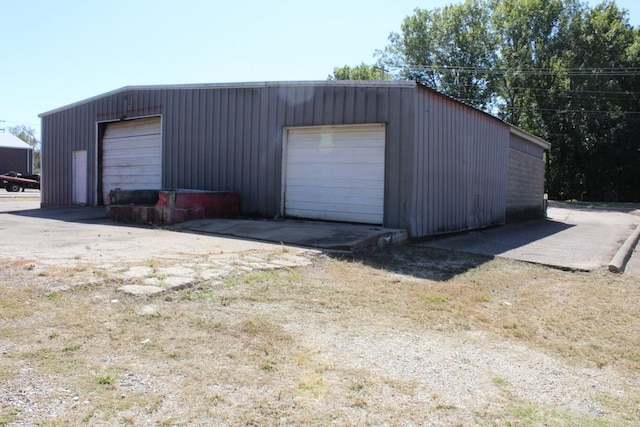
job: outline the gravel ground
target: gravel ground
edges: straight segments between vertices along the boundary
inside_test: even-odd
[[[573,274],[520,263],[443,255],[420,248],[398,249],[398,254],[389,255],[385,269],[368,258],[354,262],[312,251],[260,243],[152,229],[110,226],[96,223],[46,223],[37,218],[1,216],[4,242],[16,250],[0,259],[0,299],[6,311],[0,322],[0,425],[328,425],[640,425],[640,382],[639,365],[595,364],[587,358],[569,357],[510,332],[512,326],[492,327],[498,320],[473,321],[479,310],[513,311],[514,324],[527,323],[515,311],[518,305],[536,304],[549,295],[534,290],[552,281],[558,294],[593,283],[620,286],[619,319],[632,333],[639,330],[639,312],[626,315],[621,303],[640,295],[637,282],[615,282],[602,272]],[[454,299],[465,285],[482,293],[474,310],[448,313],[441,305]],[[163,293],[154,297],[134,297],[117,290],[125,285],[161,287]],[[80,383],[83,377],[91,377],[114,370],[107,389]],[[46,236],[36,247],[23,245],[30,235]],[[65,369],[65,363],[82,360],[77,371]],[[580,346],[585,337],[577,337],[565,347]],[[59,359],[60,370],[43,368]],[[566,319],[567,330],[580,319]],[[483,291],[472,287],[494,282]],[[115,341],[111,334],[114,329],[123,337]],[[469,326],[449,326],[466,319]],[[44,359],[33,358],[45,351]]]

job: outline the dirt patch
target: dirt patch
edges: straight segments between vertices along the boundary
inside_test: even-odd
[[[640,421],[640,283],[627,277],[600,271],[586,273],[566,272],[533,265],[408,245],[393,251],[362,257],[331,257],[313,252],[297,254],[308,261],[305,265],[273,265],[274,257],[254,252],[234,255],[238,268],[223,275],[199,278],[192,286],[151,297],[135,297],[116,290],[125,283],[141,280],[133,271],[157,274],[209,271],[204,265],[219,266],[204,255],[195,262],[174,255],[122,265],[118,271],[79,259],[75,264],[57,267],[27,259],[11,259],[0,263],[0,425],[205,425],[637,425]]]

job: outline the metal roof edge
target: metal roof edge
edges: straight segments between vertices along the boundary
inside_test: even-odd
[[[139,85],[127,86],[107,92],[38,114],[38,117],[41,118],[97,100],[106,97],[129,91],[148,90],[182,90],[215,89],[252,88],[283,87],[331,86],[394,87],[416,87],[416,82],[407,80],[322,80],[318,81],[268,81],[246,82],[208,83],[175,84],[159,85]]]
[[[0,130],[0,148],[15,149],[28,149],[33,150],[33,147],[28,144],[24,141],[11,133],[5,130]]]
[[[536,145],[537,145],[546,150],[549,150],[551,147],[551,143],[548,142],[537,136],[527,132],[519,128],[514,125],[509,124],[510,128],[510,133],[520,137]]]
[[[431,93],[461,104],[467,107],[477,111],[505,125],[509,126],[510,133],[519,136],[524,139],[547,150],[551,147],[550,143],[539,137],[523,130],[516,126],[478,108],[436,90],[420,82],[416,82],[416,86]]]

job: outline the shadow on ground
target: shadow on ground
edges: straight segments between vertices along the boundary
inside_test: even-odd
[[[439,281],[446,281],[507,253],[511,254],[515,252],[514,256],[507,257],[536,263],[535,258],[519,257],[517,253],[521,251],[548,254],[554,259],[559,259],[553,253],[553,249],[542,243],[548,238],[559,235],[575,225],[551,220],[533,220],[496,227],[442,236],[422,241],[416,241],[400,246],[373,253],[364,252],[346,255],[333,253],[333,257],[361,263],[376,268],[399,274],[410,275],[418,278]],[[547,265],[554,265],[552,261],[539,263]]]
[[[34,218],[38,218],[71,222],[76,222],[80,223],[89,222],[98,222],[101,220],[107,222],[106,215],[106,209],[104,206],[92,207],[67,206],[63,207],[56,207],[18,210],[7,212],[7,214]]]
[[[433,248],[446,249],[489,256],[496,256],[525,247],[530,247],[535,243],[559,234],[574,227],[574,224],[545,219],[506,224],[502,226],[471,231],[448,236],[439,237],[422,242],[420,245]],[[534,250],[544,251],[546,248],[538,248]]]
[[[396,274],[412,276],[417,278],[438,281],[446,281],[456,276],[464,273],[494,259],[493,256],[478,255],[451,250],[427,247],[414,243],[407,244],[373,252],[365,252],[345,254],[335,253],[328,253],[329,257],[349,262],[357,262],[370,267],[387,271]]]

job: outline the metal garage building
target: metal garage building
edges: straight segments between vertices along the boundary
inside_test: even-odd
[[[12,171],[22,173],[20,174],[28,175],[33,173],[33,148],[19,138],[8,132],[0,130],[0,174]]]
[[[191,189],[240,192],[240,213],[269,218],[284,216],[377,224],[406,229],[412,237],[464,230],[504,223],[507,219],[543,216],[544,167],[543,152],[550,144],[511,125],[411,81],[324,81],[318,82],[254,83],[127,87],[41,114],[42,138],[42,206],[77,204],[104,205],[110,189]]]

